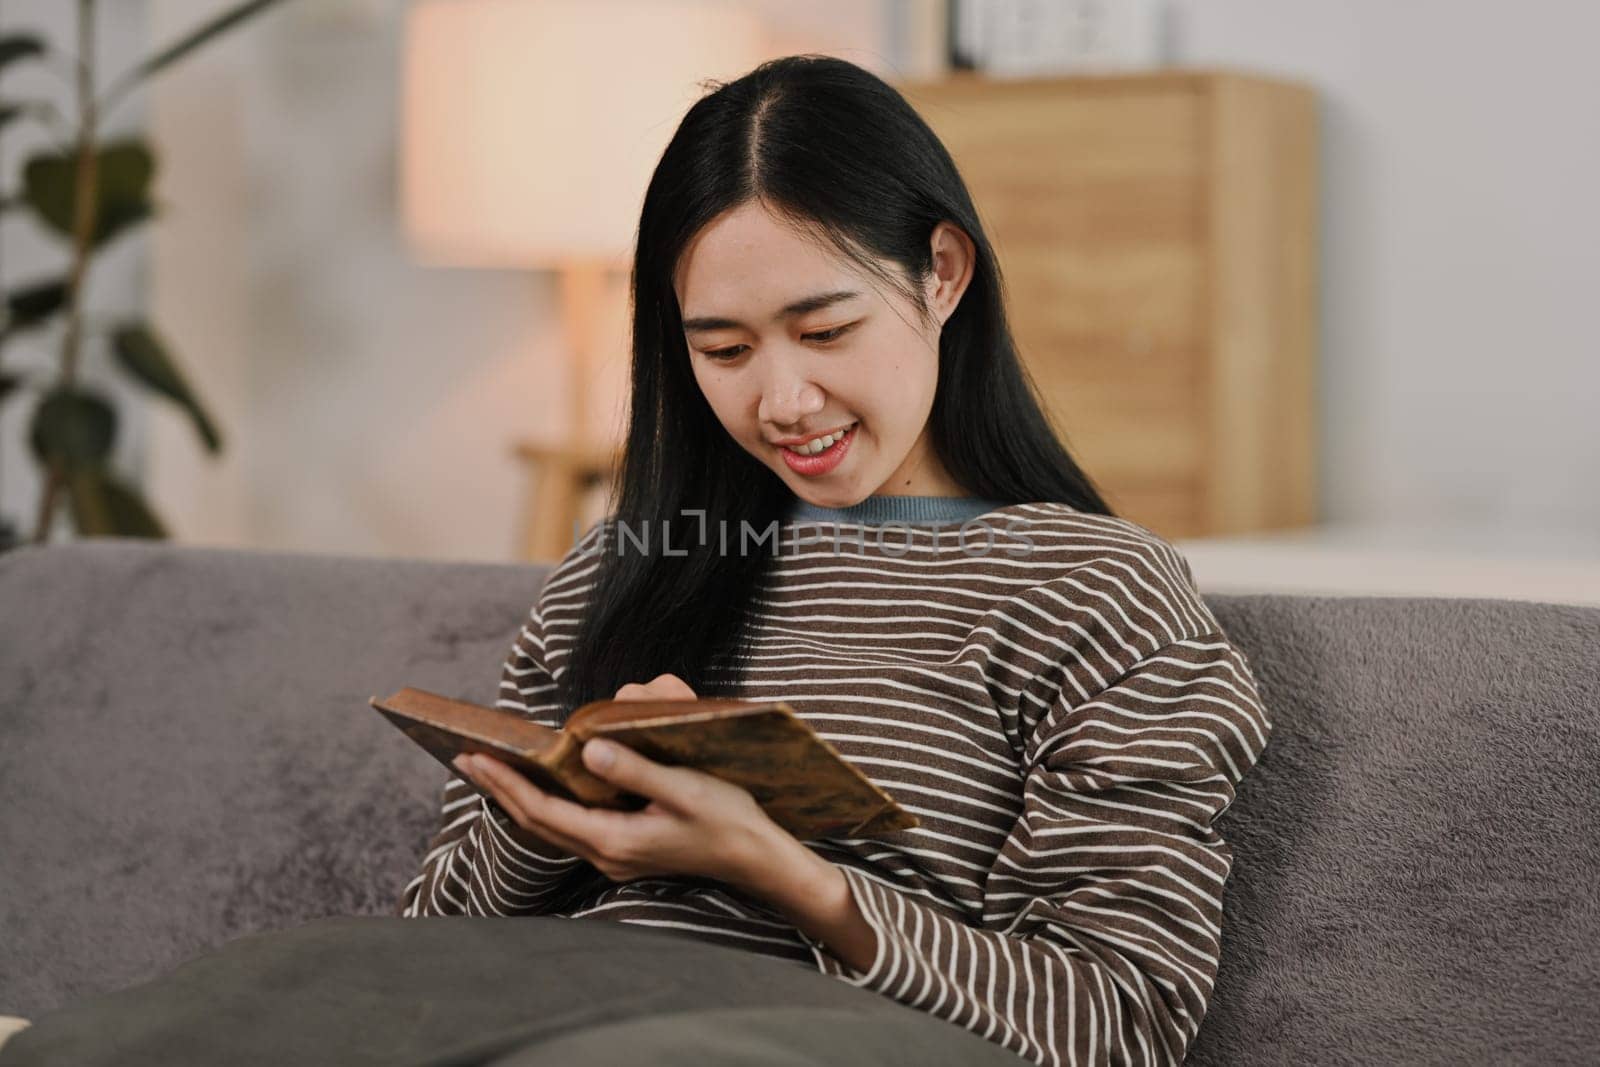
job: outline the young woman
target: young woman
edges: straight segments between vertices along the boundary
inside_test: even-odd
[[[554,727],[588,699],[722,697],[787,701],[836,748],[921,819],[918,827],[864,838],[797,841],[769,820],[744,789],[598,741],[583,749],[588,767],[652,802],[640,812],[594,811],[549,795],[492,759],[463,760],[444,790],[441,825],[396,911],[403,915],[565,915],[646,924],[794,961],[950,1021],[1040,1064],[1179,1063],[1202,1024],[1219,959],[1222,892],[1232,854],[1212,825],[1264,748],[1271,728],[1248,664],[1199,597],[1186,561],[1153,532],[1114,515],[1050,428],[1008,333],[998,262],[950,155],[906,101],[878,77],[839,59],[801,55],[767,63],[694,104],[659,161],[644,200],[633,270],[633,403],[613,512],[582,535],[549,576],[504,664],[499,703]]]

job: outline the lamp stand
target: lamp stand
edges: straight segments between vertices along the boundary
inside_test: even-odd
[[[604,441],[594,429],[591,402],[595,386],[598,337],[612,266],[600,261],[581,260],[570,263],[558,272],[561,315],[569,351],[569,430],[563,443],[521,442],[514,447],[518,457],[523,460],[532,480],[520,536],[522,558],[532,561],[557,562],[575,545],[583,500],[588,490],[613,478],[621,458],[621,444]]]

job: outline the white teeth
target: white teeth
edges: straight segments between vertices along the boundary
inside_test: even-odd
[[[814,440],[802,446],[782,446],[798,454],[805,455],[814,455],[820,453],[845,436],[854,425],[854,423],[842,430]]]

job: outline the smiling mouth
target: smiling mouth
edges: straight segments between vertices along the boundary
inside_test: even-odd
[[[827,434],[814,438],[802,445],[778,445],[797,455],[806,456],[819,454],[841,441],[857,424],[859,419]]]

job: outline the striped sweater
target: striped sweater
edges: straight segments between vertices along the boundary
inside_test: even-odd
[[[787,702],[846,757],[920,818],[920,826],[867,839],[826,838],[806,844],[842,869],[858,907],[877,934],[876,956],[867,971],[856,971],[759,901],[709,879],[666,876],[615,883],[557,846],[534,850],[508,834],[509,816],[454,776],[444,786],[440,826],[396,910],[404,916],[549,914],[640,923],[792,961],[960,1025],[1038,1064],[1177,1064],[1189,1049],[1206,1011],[1219,961],[1223,891],[1232,851],[1212,825],[1266,745],[1271,726],[1250,667],[1198,595],[1187,560],[1158,536],[1129,520],[1084,513],[1058,502],[995,506],[966,498],[871,497],[848,509],[821,509],[798,501],[780,525],[770,572],[754,602],[755,662],[741,686],[715,695]],[[595,523],[551,571],[504,663],[498,704],[551,725],[558,722],[553,696],[595,570],[603,523]]]

